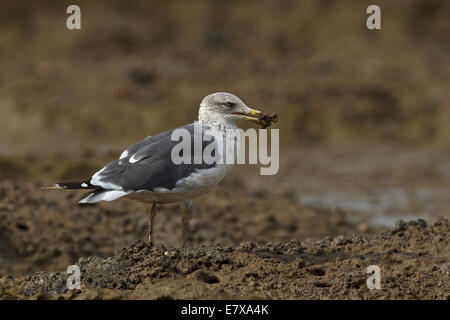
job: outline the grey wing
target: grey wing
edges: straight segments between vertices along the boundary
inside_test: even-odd
[[[195,164],[191,161],[192,164],[175,164],[171,158],[172,148],[180,142],[171,140],[171,136],[173,129],[147,138],[129,148],[122,154],[121,158],[108,164],[91,178],[90,184],[104,188],[102,189],[129,190],[133,191],[144,190],[152,190],[159,187],[169,189],[173,189],[179,180],[190,175],[198,169],[214,168],[215,164]],[[191,134],[192,150],[193,151],[193,141],[194,123],[180,127],[188,130]],[[210,142],[202,142],[202,151],[206,146]],[[191,153],[193,158],[194,152]]]
[[[173,130],[169,130],[161,133],[154,136],[149,136],[144,139],[141,141],[129,147],[124,151],[122,153],[119,158],[120,159],[128,157],[134,154],[148,146],[168,137],[169,137],[170,140],[170,136]],[[185,126],[184,126],[180,128],[187,127]]]
[[[127,157],[127,156],[136,152],[143,147],[149,143],[152,138],[150,135],[143,140],[131,146],[122,152],[122,153],[119,158],[120,159]]]

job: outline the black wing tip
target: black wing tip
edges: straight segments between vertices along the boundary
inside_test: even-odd
[[[60,182],[55,185],[63,189],[101,189],[100,187],[92,185],[89,181],[78,181],[74,182]]]

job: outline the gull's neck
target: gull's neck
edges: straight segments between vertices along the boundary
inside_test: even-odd
[[[208,124],[208,125],[216,127],[221,130],[231,129],[235,129],[237,128],[236,124],[234,120],[227,119],[216,113],[210,112],[202,112],[202,110],[199,111],[198,121],[201,123]]]

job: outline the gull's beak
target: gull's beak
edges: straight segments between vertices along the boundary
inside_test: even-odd
[[[259,110],[247,107],[242,111],[233,113],[235,115],[239,115],[241,119],[242,119],[260,124],[260,120],[259,115],[263,113]]]

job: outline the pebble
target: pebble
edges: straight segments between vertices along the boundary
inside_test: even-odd
[[[450,275],[450,263],[446,263],[442,265],[440,269],[441,269],[441,272],[447,275]]]
[[[334,237],[333,242],[333,243],[338,246],[343,245],[346,243],[345,238],[343,235],[341,235]]]

